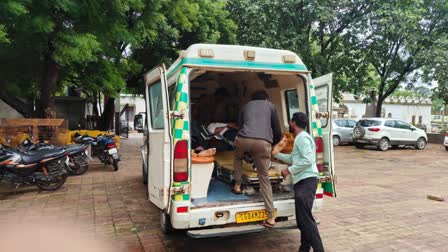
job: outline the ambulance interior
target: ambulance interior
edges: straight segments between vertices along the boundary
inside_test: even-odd
[[[191,174],[192,200],[193,208],[209,207],[241,202],[263,202],[259,190],[257,173],[253,164],[243,161],[243,185],[249,185],[255,189],[256,193],[252,195],[236,194],[231,192],[233,184],[233,170],[234,148],[228,146],[228,141],[223,141],[217,136],[207,130],[207,125],[214,122],[225,123],[237,123],[239,111],[251,99],[251,95],[254,91],[262,89],[266,91],[270,100],[276,107],[283,133],[288,132],[288,121],[292,114],[299,111],[307,114],[307,94],[304,82],[301,76],[288,73],[273,72],[223,71],[200,70],[193,71],[190,75],[190,102],[192,127],[200,127],[202,140],[208,141],[208,148],[219,147],[213,158],[213,162],[203,162],[192,156]],[[286,186],[292,188],[290,180],[283,180],[280,171],[288,166],[273,159],[269,174],[273,190],[274,200],[292,198],[294,192],[282,189]],[[220,115],[215,108],[220,107],[218,103],[223,103],[234,112],[224,115]],[[220,100],[215,98],[216,91],[223,88],[227,91],[228,96]],[[291,151],[293,139],[291,135],[290,142],[283,152],[287,153]],[[193,129],[189,128],[193,138],[199,136],[193,136]]]

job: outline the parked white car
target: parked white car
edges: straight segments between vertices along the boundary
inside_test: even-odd
[[[347,119],[334,119],[333,121],[332,128],[332,132],[333,146],[337,146],[344,143],[352,143],[353,139],[352,135],[353,133],[353,129],[356,125],[357,122],[355,120]]]
[[[360,120],[359,120],[353,131],[353,140],[356,147],[361,148],[367,145],[374,145],[381,151],[385,151],[392,147],[397,147],[401,145],[415,146],[416,149],[422,150],[426,147],[427,141],[427,136],[424,130],[419,129],[402,120],[379,118],[365,118]]]

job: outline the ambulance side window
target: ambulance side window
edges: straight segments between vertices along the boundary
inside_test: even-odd
[[[177,91],[177,86],[175,82],[174,84],[172,84],[168,87],[169,99],[170,110],[173,111],[175,108],[176,95]]]
[[[316,95],[318,102],[318,106],[319,112],[326,112],[331,111],[331,108],[329,108],[328,104],[328,94],[329,88],[328,84],[326,84],[315,88]],[[328,118],[321,118],[320,121],[321,121],[321,125],[323,128],[327,127],[328,123]]]
[[[291,89],[293,90],[286,90],[284,95],[285,95],[286,106],[287,112],[287,120],[289,121],[291,119],[293,114],[300,111],[299,108],[298,94],[296,89]]]
[[[161,83],[159,82],[149,87],[149,95],[151,118],[151,125],[152,129],[164,129],[164,114],[163,107],[162,94]]]

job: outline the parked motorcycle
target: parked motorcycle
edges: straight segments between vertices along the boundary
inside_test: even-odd
[[[120,159],[118,155],[118,151],[114,139],[114,135],[106,135],[104,136],[100,135],[96,138],[86,135],[83,136],[79,134],[75,134],[74,139],[75,143],[82,144],[91,144],[92,156],[97,156],[103,164],[109,165],[113,166],[114,171],[118,171],[119,167],[118,168],[118,163]]]
[[[69,159],[69,175],[80,175],[85,173],[89,169],[89,164],[88,159],[89,159],[87,150],[88,148],[88,144],[73,144],[61,147],[57,147],[53,145],[42,143],[44,142],[34,143],[29,139],[26,139],[22,142],[21,149],[24,152],[30,152],[43,150],[56,149],[65,149],[67,155]]]
[[[34,185],[43,190],[55,190],[61,187],[65,182],[68,175],[67,169],[68,163],[68,157],[65,156],[66,152],[64,149],[51,149],[38,151],[34,152],[24,153],[16,149],[6,147],[0,144],[0,182],[8,182],[19,186],[22,184]]]

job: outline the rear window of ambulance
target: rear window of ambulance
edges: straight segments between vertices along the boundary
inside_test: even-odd
[[[380,126],[381,125],[381,121],[373,120],[360,120],[359,122],[358,120],[357,126],[368,127]]]

